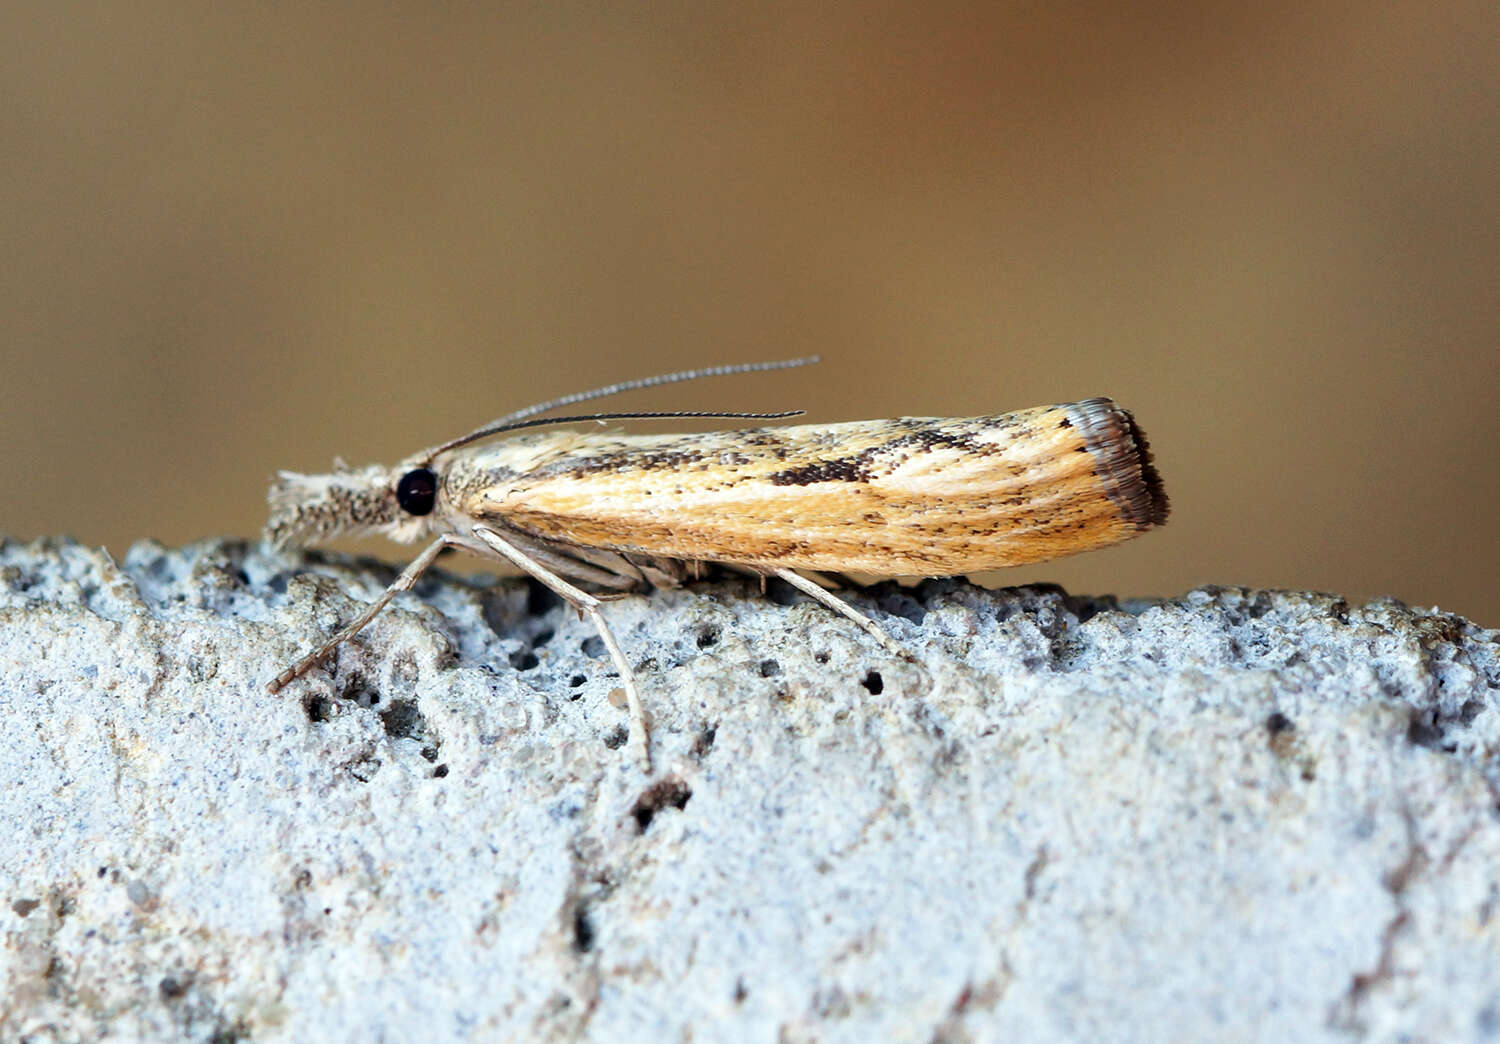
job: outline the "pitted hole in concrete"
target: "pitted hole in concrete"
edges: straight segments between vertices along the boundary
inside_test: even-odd
[[[645,833],[660,810],[669,807],[683,810],[693,793],[684,781],[675,777],[668,777],[651,786],[637,800],[631,811],[641,833]]]
[[[584,685],[587,681],[587,676],[582,674],[575,674],[569,677],[568,683],[569,687],[576,689]]]
[[[707,649],[717,644],[721,636],[720,627],[713,625],[709,625],[700,629],[696,637],[696,644],[699,649]]]
[[[152,560],[146,570],[146,575],[150,580],[163,584],[171,582],[175,577],[174,563],[167,556],[163,547],[157,557]]]
[[[381,701],[381,693],[360,674],[355,673],[349,675],[346,680],[341,693],[341,698],[363,708],[368,709],[378,706]]]
[[[544,628],[537,631],[531,642],[532,650],[541,648],[551,642],[555,635],[554,629]]]
[[[919,626],[923,625],[927,611],[925,607],[905,589],[895,584],[880,584],[873,590],[876,605],[883,611],[891,615],[903,618]]]
[[[438,755],[438,747],[429,745],[423,747],[420,752],[421,757],[429,762],[436,762]]]
[[[333,711],[333,702],[328,696],[321,694],[304,695],[301,702],[305,713],[310,722],[316,724],[326,723],[331,719]]]
[[[1406,737],[1409,743],[1431,749],[1441,749],[1444,735],[1434,710],[1412,710]]]
[[[583,654],[593,659],[602,659],[606,654],[606,649],[603,639],[597,635],[592,635],[581,642],[580,647]]]
[[[768,659],[761,661],[759,667],[759,673],[761,677],[766,678],[778,676],[782,674],[782,668],[778,661],[774,659]]]
[[[531,649],[523,649],[508,655],[510,666],[517,671],[522,672],[533,670],[539,666],[539,659]]]
[[[169,1004],[181,999],[187,993],[191,980],[190,976],[182,978],[171,976],[164,976],[158,984],[158,991],[164,1002]]]
[[[784,607],[790,607],[798,604],[806,598],[800,591],[780,579],[768,579],[765,590],[766,596],[773,604]]]
[[[589,916],[589,911],[586,905],[580,900],[574,911],[573,918],[573,949],[579,953],[586,953],[592,950],[596,940],[596,931]]]
[[[605,736],[603,742],[608,749],[617,750],[624,746],[628,738],[628,731],[627,727],[622,725],[618,727]]]
[[[439,764],[434,769],[432,773],[433,778],[446,778],[449,774],[449,767],[445,764]]]
[[[1273,738],[1295,729],[1294,723],[1283,712],[1277,711],[1268,716],[1265,723],[1266,729]]]
[[[873,695],[878,695],[882,693],[884,686],[883,679],[880,673],[872,669],[867,672],[861,683],[864,688]]]
[[[531,616],[544,616],[563,604],[562,598],[550,589],[533,578],[527,577],[528,587],[526,605],[526,613]]]
[[[160,902],[150,885],[137,877],[124,884],[124,897],[129,898],[131,904],[149,912],[159,906]]]
[[[394,739],[407,738],[420,740],[426,739],[427,725],[425,718],[420,712],[415,701],[409,700],[397,699],[386,709],[380,712],[379,716],[387,735]],[[436,760],[436,747],[434,744],[432,757],[427,760]],[[425,749],[422,756],[426,756]]]
[[[818,652],[814,656],[814,662],[820,665],[825,665],[829,662],[831,655],[827,650]]]

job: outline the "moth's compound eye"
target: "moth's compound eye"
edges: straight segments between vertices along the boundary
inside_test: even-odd
[[[417,516],[423,516],[432,512],[435,504],[437,485],[437,477],[434,472],[426,468],[419,468],[408,472],[399,480],[396,491],[398,503],[405,512]]]

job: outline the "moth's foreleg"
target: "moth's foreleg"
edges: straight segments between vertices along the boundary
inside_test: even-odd
[[[633,671],[600,612],[601,600],[579,589],[516,547],[495,530],[483,525],[472,527],[473,535],[498,555],[526,572],[574,606],[577,611],[592,621],[622,679],[630,715],[631,747],[644,773],[651,771],[647,725]]]
[[[849,604],[800,574],[786,568],[772,568],[769,572],[831,609],[848,618],[881,643],[888,651],[909,661],[915,661],[913,654],[893,639],[879,625]]]
[[[274,694],[291,681],[309,671],[341,644],[351,638],[372,620],[397,594],[410,589],[446,547],[460,545],[462,541],[450,534],[444,534],[427,547],[415,560],[410,563],[384,593],[351,623],[336,634],[318,649],[281,673],[267,685],[268,692]]]

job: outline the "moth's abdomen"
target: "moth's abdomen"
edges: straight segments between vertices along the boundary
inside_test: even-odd
[[[952,575],[1041,561],[1118,543],[1166,520],[1168,503],[1144,437],[1129,412],[1105,398],[986,417],[953,419],[915,418],[688,435],[583,437],[565,454],[488,492],[471,510],[546,540],[665,557],[893,575]]]

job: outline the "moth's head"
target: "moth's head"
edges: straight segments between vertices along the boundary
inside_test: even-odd
[[[279,548],[319,544],[343,535],[365,535],[376,533],[401,542],[413,540],[425,532],[438,495],[438,477],[426,466],[416,462],[393,469],[378,465],[354,470],[341,465],[332,474],[310,475],[282,471],[268,493],[270,514],[265,531],[266,539]]]

